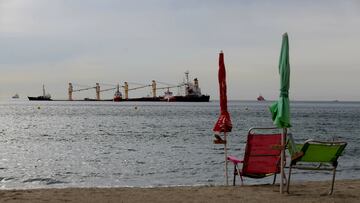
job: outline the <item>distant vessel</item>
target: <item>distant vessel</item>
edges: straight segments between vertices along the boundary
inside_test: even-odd
[[[167,91],[164,92],[164,95],[163,100],[166,101],[170,102],[171,101],[175,101],[175,96],[173,96],[173,92],[170,91],[168,87]]]
[[[44,84],[43,86],[43,95],[35,97],[32,97],[28,96],[28,99],[31,101],[51,101],[52,99],[51,100],[51,95],[47,93],[46,95],[45,90]]]
[[[129,101],[134,101],[165,102],[163,101],[171,102],[209,102],[210,96],[202,94],[199,85],[198,79],[196,77],[191,83],[189,80],[189,73],[187,70],[185,73],[186,79],[182,83],[175,85],[171,85],[164,83],[162,84],[168,85],[163,87],[157,87],[155,79],[151,84],[143,85],[136,87],[129,88],[128,82],[124,82],[124,86],[121,87],[124,88],[124,98],[120,91],[120,85],[106,89],[100,89],[100,83],[96,83],[96,86],[85,86],[82,88],[74,90],[72,83],[69,83],[68,92],[68,101],[112,101],[116,102]],[[145,97],[135,98],[128,98],[129,91],[131,91],[148,87],[152,87],[152,94]],[[72,96],[74,92],[85,91],[91,89],[95,89],[96,93],[96,98],[85,98],[82,100],[74,100]],[[64,100],[52,100],[50,94],[45,94],[45,89],[43,85],[43,95],[36,97],[27,97],[31,100],[37,100],[66,101]],[[110,99],[100,99],[100,93],[105,91],[109,91],[111,90],[115,90],[114,96]],[[181,89],[183,93],[175,96],[173,94],[170,90],[172,88],[179,88],[179,93]],[[161,89],[168,89],[163,96],[157,96],[156,91]]]
[[[257,101],[265,101],[265,98],[261,95],[260,94],[257,98]]]
[[[117,87],[117,89],[114,95],[113,101],[116,102],[118,102],[122,100],[122,95],[119,89],[120,89],[119,85],[117,85],[116,89]]]
[[[12,95],[12,99],[19,99],[20,98],[18,94],[16,93],[13,97]]]

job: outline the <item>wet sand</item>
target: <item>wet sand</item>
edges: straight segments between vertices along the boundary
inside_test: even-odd
[[[304,182],[293,183],[290,190],[290,194],[279,195],[279,185],[273,185],[229,186],[195,186],[191,187],[187,186],[173,187],[141,188],[75,188],[53,189],[6,190],[0,190],[0,202],[57,202],[124,202],[289,202],[293,203],[308,202],[360,202],[360,180],[340,180],[336,181],[333,195],[325,195],[329,191],[330,181]]]

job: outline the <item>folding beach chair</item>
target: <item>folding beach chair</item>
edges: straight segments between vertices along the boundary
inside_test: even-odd
[[[288,134],[288,150],[291,156],[291,161],[289,169],[288,181],[287,188],[287,192],[289,193],[290,180],[291,174],[293,168],[297,169],[308,170],[318,170],[333,171],[333,176],[332,181],[331,188],[328,194],[330,195],[333,193],[333,189],[335,180],[336,169],[338,164],[338,159],[342,154],[347,144],[346,142],[327,142],[311,140],[307,140],[304,144],[295,144],[291,134]],[[313,165],[316,164],[316,166]]]
[[[277,128],[251,128],[248,132],[247,141],[245,150],[244,159],[240,160],[233,156],[228,156],[227,160],[234,164],[234,170],[233,185],[235,185],[235,181],[236,175],[240,176],[241,182],[243,185],[243,176],[253,178],[263,178],[269,176],[274,175],[273,185],[276,179],[276,174],[280,173],[280,169],[281,141],[281,133],[273,133],[273,132]],[[269,131],[271,129],[272,133],[259,133],[254,132],[256,131]],[[242,168],[240,171],[238,164],[242,162]]]

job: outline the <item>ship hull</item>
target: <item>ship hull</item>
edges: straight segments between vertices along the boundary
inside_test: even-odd
[[[37,96],[39,97],[29,97],[27,98],[31,101],[52,101],[52,99],[50,98],[45,97],[41,96]]]
[[[123,100],[120,98],[114,98],[113,101],[115,102],[119,102]]]
[[[84,100],[79,100],[82,101],[113,101],[113,99],[108,99],[100,100],[88,98],[84,98]]]
[[[83,99],[85,100],[78,100],[81,101],[105,101],[124,102],[138,101],[143,102],[209,102],[210,96],[208,95],[203,95],[199,96],[172,96],[168,98],[160,97],[151,97],[131,98],[127,99],[117,98],[111,99],[99,100],[88,98]],[[67,100],[53,100],[49,98],[45,98],[42,96],[38,96],[40,97],[29,97],[27,98],[31,101],[69,101]]]
[[[143,102],[148,101],[152,102],[157,101],[162,101],[163,99],[163,97],[143,97],[139,98],[131,98],[121,100],[123,101],[145,101]]]
[[[200,96],[173,96],[166,99],[163,101],[174,102],[209,102],[210,98],[210,96],[208,95],[202,95]]]
[[[210,98],[210,96],[208,95],[202,95],[200,96],[173,96],[168,98],[160,97],[148,97],[136,98],[132,98],[121,100],[124,101],[147,101],[154,102],[158,101],[167,102],[209,102]]]

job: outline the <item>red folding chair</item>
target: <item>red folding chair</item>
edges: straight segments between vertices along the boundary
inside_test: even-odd
[[[239,175],[243,185],[243,177],[258,178],[263,178],[269,176],[274,175],[273,185],[276,179],[276,174],[280,173],[281,148],[281,133],[274,133],[276,130],[276,128],[251,128],[248,132],[247,141],[243,160],[240,160],[233,156],[228,156],[227,160],[234,164],[234,172],[233,185],[235,185],[235,181],[236,175]],[[269,131],[270,129],[272,133],[255,133],[258,132]],[[240,171],[238,164],[242,163],[242,168]]]

